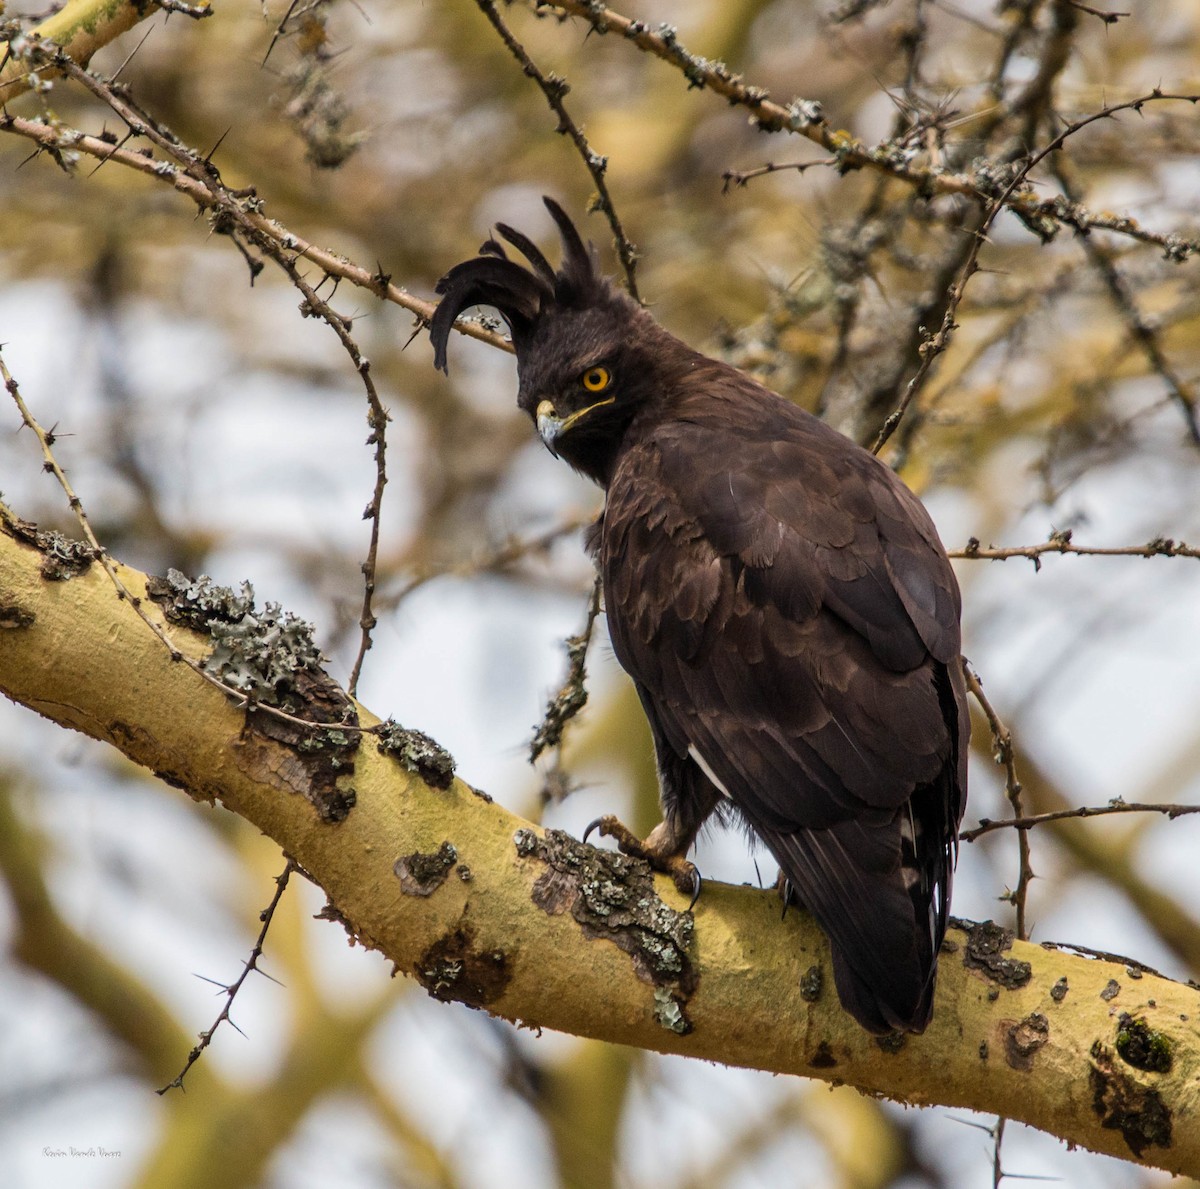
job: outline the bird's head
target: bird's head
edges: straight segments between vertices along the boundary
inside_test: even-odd
[[[530,415],[544,444],[555,454],[600,483],[606,483],[624,433],[637,411],[655,396],[655,348],[666,335],[646,312],[599,272],[594,246],[585,245],[565,212],[549,197],[543,201],[560,230],[564,259],[556,272],[530,238],[501,223],[496,232],[526,257],[529,268],[509,258],[500,242],[489,238],[476,258],[458,264],[440,279],[435,289],[442,297],[430,324],[436,367],[447,371],[447,342],[456,317],[471,306],[488,306],[497,310],[509,328],[518,362],[519,406]]]

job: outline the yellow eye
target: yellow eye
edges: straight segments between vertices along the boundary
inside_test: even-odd
[[[606,368],[597,366],[590,368],[584,372],[581,378],[581,383],[586,390],[593,393],[602,391],[608,387],[611,381],[611,374]]]

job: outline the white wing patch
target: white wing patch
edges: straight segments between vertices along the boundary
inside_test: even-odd
[[[726,799],[733,800],[727,789],[716,775],[710,766],[694,745],[689,745],[688,752],[689,757],[698,765],[708,779]]]

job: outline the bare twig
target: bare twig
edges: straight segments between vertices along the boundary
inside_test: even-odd
[[[586,20],[598,34],[614,32],[681,71],[691,87],[708,88],[733,104],[750,110],[753,122],[764,131],[796,133],[822,146],[830,155],[830,163],[842,173],[866,168],[907,183],[923,196],[960,195],[984,201],[995,196],[995,182],[976,171],[962,173],[922,163],[919,146],[899,146],[889,140],[871,147],[827,121],[819,102],[799,98],[785,105],[771,100],[767,89],[750,84],[724,64],[692,53],[682,45],[672,25],[661,25],[654,29],[646,22],[629,18],[595,0],[543,0],[543,7],[554,8]],[[1053,199],[1042,201],[1029,191],[1013,192],[1004,195],[1001,203],[1030,220],[1037,217],[1070,225],[1108,230],[1162,246],[1174,260],[1200,251],[1200,240],[1143,231],[1131,218],[1092,213],[1083,208],[1074,209]],[[1125,108],[1135,109],[1152,99],[1172,99],[1196,103],[1200,95],[1156,93],[1106,110],[1089,119],[1103,118]],[[1031,27],[1028,23],[1014,26],[1010,50],[1014,50]]]
[[[964,549],[948,551],[948,557],[959,559],[1005,560],[1015,558],[1029,559],[1039,571],[1042,557],[1047,554],[1118,557],[1184,557],[1200,559],[1200,549],[1169,538],[1156,538],[1143,545],[1112,547],[1079,546],[1073,543],[1071,530],[1054,531],[1047,541],[1035,545],[1007,547],[982,547],[978,538],[970,537]]]
[[[1066,126],[1041,149],[1027,158],[1008,181],[990,201],[986,214],[976,233],[971,249],[952,288],[939,329],[927,334],[919,349],[921,361],[897,406],[884,422],[871,451],[877,454],[892,435],[928,377],[934,362],[946,349],[957,325],[955,318],[968,282],[978,269],[978,255],[997,216],[1010,204],[1012,196],[1021,191],[1032,171],[1046,158],[1060,149],[1067,139],[1099,120],[1111,118],[1120,112],[1129,110],[1140,112],[1146,104],[1161,100],[1178,100],[1195,104],[1200,102],[1200,94],[1168,94],[1157,89],[1130,101],[1107,106]],[[1196,419],[1195,405],[1184,402],[1193,441],[1200,445],[1200,426]]]
[[[276,889],[269,904],[260,914],[262,926],[249,956],[236,980],[230,984],[218,984],[225,995],[225,1001],[220,1012],[210,1027],[199,1034],[199,1041],[190,1052],[181,1071],[171,1082],[156,1091],[160,1096],[175,1088],[183,1089],[183,1081],[186,1075],[212,1041],[217,1030],[224,1021],[239,1031],[230,1016],[230,1011],[237,995],[250,973],[258,969],[258,962],[262,955],[268,931],[293,871],[298,870],[297,865],[289,858],[282,872],[276,878]]]
[[[238,232],[275,261],[303,296],[302,315],[319,317],[335,332],[364,385],[368,402],[369,444],[373,446],[376,475],[372,497],[363,516],[371,521],[370,543],[362,569],[364,577],[364,596],[360,618],[361,640],[347,690],[353,697],[376,621],[372,611],[383,492],[386,482],[386,426],[388,418],[370,374],[370,362],[363,357],[351,333],[351,322],[334,311],[301,276],[294,255],[275,239],[259,235],[259,228],[245,217],[244,195],[231,191],[222,181],[218,170],[208,157],[202,158],[137,106],[129,97],[109,82],[65,59],[55,62],[67,77],[80,83],[121,117],[133,133],[144,136],[179,163],[189,176],[208,190],[220,215],[213,228],[232,237],[241,247]],[[250,261],[252,278],[256,270],[256,262]]]
[[[220,691],[241,709],[251,709],[297,726],[316,730],[328,728],[330,724],[300,718],[272,705],[254,700],[244,691],[228,685],[198,661],[179,650],[162,627],[145,612],[142,598],[129,590],[107,552],[97,539],[81,500],[76,494],[52,450],[54,434],[44,429],[30,411],[0,353],[0,378],[17,406],[23,422],[37,437],[43,454],[44,469],[55,476],[83,532],[94,559],[99,561],[113,585],[118,598],[128,602],[138,616],[165,647],[172,661],[185,664],[202,679]],[[338,729],[348,733],[377,733],[378,727],[365,728],[338,722]]]
[[[979,677],[968,661],[964,657],[963,666],[968,688],[982,709],[992,732],[995,762],[1005,768],[1005,792],[1013,810],[1014,818],[1020,818],[1023,812],[1021,800],[1022,786],[1017,776],[1012,736],[985,695]],[[1027,939],[1026,914],[1028,887],[1034,876],[1031,865],[1028,832],[1023,830],[1018,832],[1019,875],[1016,887],[1007,895],[1016,911],[1016,933],[1023,939]]]
[[[536,82],[559,121],[557,131],[571,139],[590,174],[597,191],[597,198],[592,208],[604,212],[613,232],[617,254],[625,274],[628,291],[635,300],[639,298],[636,280],[637,249],[627,236],[608,189],[606,178],[608,159],[593,150],[580,127],[572,118],[563,101],[570,88],[566,80],[555,74],[544,74],[506,24],[492,0],[476,0],[477,5],[491,23],[510,52],[521,66],[525,75]]]
[[[992,1167],[993,1189],[999,1189],[1005,1175],[1003,1171],[1001,1154],[1005,1128],[1007,1120],[1004,1116],[999,1116],[993,1129],[993,1156]]]
[[[171,162],[114,145],[109,141],[57,123],[52,125],[11,115],[0,109],[0,130],[21,136],[68,164],[80,154],[116,163],[172,186],[205,210],[220,207],[223,198],[208,184],[175,167]],[[226,191],[225,198],[238,205],[240,217],[260,241],[272,240],[280,250],[310,261],[331,277],[343,279],[415,314],[420,325],[428,322],[437,305],[408,293],[375,270],[367,269],[308,241],[262,213],[264,205],[252,189],[240,192]],[[456,331],[512,354],[513,348],[509,340],[479,321],[465,316],[455,323]]]
[[[1100,19],[1103,23],[1111,25],[1117,23],[1120,19],[1131,16],[1131,11],[1102,11],[1078,0],[1066,0],[1066,3],[1082,12]]]
[[[288,23],[302,0],[292,0],[288,8],[278,23],[274,31],[270,42],[260,65],[264,67],[279,40],[284,34]]]
[[[960,834],[960,840],[969,843],[985,835],[1001,829],[1010,828],[1024,832],[1043,824],[1070,819],[1079,819],[1135,813],[1155,813],[1163,815],[1171,820],[1200,813],[1200,805],[1184,805],[1168,803],[1149,803],[1127,802],[1120,798],[1115,798],[1104,806],[1081,806],[1070,809],[1007,819],[995,819],[981,818],[979,825]]]
[[[727,193],[731,187],[740,188],[747,186],[748,182],[756,178],[783,171],[794,171],[801,174],[814,167],[828,166],[832,164],[829,159],[815,161],[778,163],[768,161],[761,166],[742,171],[734,170],[725,170],[722,174],[723,192]]]
[[[1143,315],[1134,296],[1108,250],[1085,234],[1081,239],[1084,253],[1102,280],[1116,308],[1124,320],[1130,336],[1142,351],[1154,372],[1161,378],[1173,400],[1179,406],[1192,442],[1200,447],[1200,419],[1197,412],[1198,403],[1196,394],[1169,361],[1155,329]],[[1061,163],[1056,161],[1051,169],[1069,201],[1075,201],[1074,187]]]
[[[375,591],[383,493],[387,482],[386,463],[386,427],[390,417],[380,399],[370,372],[370,362],[361,353],[351,333],[351,321],[336,313],[301,276],[294,260],[283,253],[275,258],[296,288],[303,294],[302,314],[319,317],[333,329],[364,385],[368,406],[367,420],[369,429],[367,444],[374,448],[375,481],[371,499],[362,516],[371,522],[368,550],[361,567],[364,578],[364,589],[360,620],[360,643],[346,690],[352,697],[356,695],[358,682],[366,654],[372,646],[372,632],[377,623],[372,604]]]
[[[560,748],[565,727],[587,703],[586,676],[586,659],[595,623],[601,607],[601,579],[597,573],[590,596],[584,625],[580,633],[567,639],[568,673],[563,685],[549,702],[542,722],[537,728],[530,744],[530,763],[535,762],[547,748]]]

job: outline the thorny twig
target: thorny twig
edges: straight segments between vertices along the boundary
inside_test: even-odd
[[[1032,171],[1047,157],[1060,149],[1067,139],[1098,120],[1111,118],[1121,111],[1131,110],[1140,112],[1147,103],[1158,100],[1182,100],[1195,104],[1200,101],[1200,95],[1167,94],[1156,88],[1153,92],[1123,103],[1110,105],[1066,126],[1042,148],[1028,157],[999,194],[989,200],[989,206],[981,224],[975,232],[971,249],[951,290],[940,328],[934,333],[928,333],[920,347],[921,363],[906,387],[904,394],[896,408],[884,422],[871,451],[877,455],[893,433],[928,377],[934,362],[946,349],[956,325],[955,317],[967,284],[978,269],[978,256],[989,230],[1012,196],[1022,188]],[[1195,406],[1181,397],[1190,433],[1194,441],[1200,446],[1200,426],[1197,422]]]
[[[1071,530],[1054,531],[1047,541],[1035,545],[1006,547],[982,547],[978,538],[970,537],[964,549],[948,551],[948,556],[957,559],[1003,560],[1022,558],[1030,560],[1040,572],[1042,555],[1051,554],[1118,557],[1184,557],[1200,559],[1200,549],[1169,538],[1156,538],[1143,545],[1112,547],[1079,546],[1073,543]]]
[[[60,124],[55,126],[11,115],[0,109],[0,130],[21,136],[62,161],[80,153],[105,161],[114,161],[140,173],[164,181],[204,209],[217,208],[221,201],[208,185],[180,172],[170,162],[117,146],[102,137],[93,136]],[[388,277],[358,265],[308,241],[262,213],[263,204],[252,191],[226,193],[242,205],[245,224],[253,229],[257,238],[273,240],[279,249],[317,265],[324,273],[364,289],[414,314],[420,324],[428,323],[437,304],[422,299],[393,284]],[[512,354],[512,342],[477,319],[462,316],[455,324],[456,331]]]
[[[1005,1176],[1003,1171],[1001,1153],[1007,1119],[1003,1116],[999,1116],[992,1130],[993,1140],[993,1154],[992,1167],[993,1189],[1000,1189],[1001,1183]]]
[[[1197,413],[1197,396],[1169,362],[1153,326],[1143,315],[1134,296],[1107,249],[1085,234],[1081,239],[1084,253],[1104,283],[1115,306],[1125,322],[1131,338],[1141,349],[1154,372],[1161,378],[1172,398],[1179,407],[1193,442],[1200,446],[1200,420]],[[1051,171],[1069,201],[1075,201],[1074,188],[1061,162],[1054,161]]]
[[[199,1041],[191,1050],[181,1071],[171,1082],[156,1091],[160,1096],[175,1088],[183,1089],[183,1079],[211,1042],[220,1025],[225,1021],[240,1032],[230,1015],[233,1002],[250,973],[258,969],[258,962],[262,955],[267,934],[292,872],[299,869],[293,860],[289,858],[282,872],[276,878],[276,889],[269,904],[260,914],[262,926],[248,958],[238,978],[231,984],[218,984],[225,995],[225,1001],[220,1012],[210,1027],[199,1034]]]
[[[628,291],[633,298],[639,299],[635,273],[638,254],[636,247],[628,238],[611,197],[605,176],[609,159],[593,150],[580,127],[570,115],[563,101],[570,88],[566,80],[557,75],[543,73],[504,21],[492,0],[475,0],[478,6],[491,23],[510,52],[522,67],[524,74],[536,82],[559,121],[557,131],[571,139],[590,174],[597,191],[597,199],[593,208],[602,211],[608,219],[614,237],[617,254],[625,273]]]
[[[361,640],[348,685],[348,693],[354,695],[376,621],[371,607],[375,586],[383,491],[386,484],[386,426],[388,418],[371,376],[369,360],[363,357],[351,333],[351,321],[337,314],[301,276],[294,257],[274,239],[264,238],[244,218],[243,195],[232,192],[221,180],[218,172],[208,159],[203,159],[138,108],[116,88],[66,58],[59,64],[66,76],[80,83],[110,106],[136,134],[147,136],[158,148],[174,157],[193,179],[206,186],[215,199],[220,214],[214,230],[229,234],[240,247],[237,231],[276,262],[303,296],[302,314],[321,318],[334,331],[363,383],[368,403],[369,445],[373,445],[376,476],[372,496],[363,516],[372,522],[367,556],[363,563],[364,593],[360,618]],[[257,269],[251,260],[252,278]]]
[[[368,550],[361,567],[364,578],[364,589],[360,620],[360,643],[346,690],[352,697],[356,695],[358,682],[366,654],[372,646],[372,632],[377,622],[372,605],[375,591],[383,493],[387,482],[386,463],[386,426],[390,418],[379,396],[370,373],[370,362],[362,355],[351,333],[351,321],[336,313],[301,276],[294,260],[282,253],[276,260],[305,299],[300,309],[305,316],[318,316],[334,330],[363,382],[368,404],[367,422],[370,431],[366,442],[374,448],[375,480],[372,496],[362,515],[371,522]]]
[[[584,626],[580,633],[567,639],[568,673],[563,685],[549,702],[542,723],[537,727],[530,744],[530,763],[535,762],[547,749],[560,747],[566,725],[581,711],[587,701],[586,678],[586,659],[595,623],[601,608],[601,579],[597,573],[590,596]]]
[[[631,19],[595,0],[538,0],[541,9],[556,9],[588,21],[596,33],[616,33],[680,70],[691,87],[708,88],[733,104],[749,109],[753,123],[766,132],[788,131],[805,137],[827,150],[840,173],[869,168],[908,184],[923,196],[959,195],[985,201],[994,197],[994,182],[973,172],[957,173],[918,162],[919,148],[886,142],[871,147],[830,123],[816,100],[796,99],[786,105],[771,100],[765,88],[749,84],[725,64],[693,54],[682,45],[673,26],[663,24],[653,30],[647,22]],[[1141,232],[1133,221],[1109,215],[1094,216],[1080,207],[1075,213],[1081,225],[1130,234],[1164,247],[1173,260],[1200,251],[1200,240]],[[1003,194],[1000,203],[1030,217],[1060,218],[1070,226],[1080,226],[1051,200],[1044,203],[1027,191],[1014,191]],[[1108,109],[1073,127],[1128,109],[1136,109],[1153,99],[1170,99],[1197,103],[1200,95],[1155,93]]]
[[[16,404],[24,425],[35,434],[41,447],[45,470],[53,474],[62,489],[87,541],[93,557],[98,560],[113,585],[120,600],[126,601],[166,649],[171,661],[184,664],[206,682],[216,688],[241,709],[254,710],[297,726],[312,729],[328,729],[331,724],[302,719],[275,706],[254,700],[244,691],[228,685],[197,660],[179,650],[162,627],[145,611],[143,599],[128,588],[120,576],[115,565],[93,531],[89,517],[52,450],[55,434],[44,429],[33,415],[19,392],[19,388],[0,354],[0,378]],[[339,722],[338,729],[350,733],[377,733],[378,727],[365,728]]]
[[[1106,24],[1116,24],[1120,19],[1131,16],[1130,11],[1105,11],[1097,9],[1079,0],[1065,0],[1070,6],[1089,15],[1096,17]]]
[[[1005,793],[1013,809],[1014,819],[1023,817],[1021,798],[1022,786],[1017,776],[1012,736],[983,692],[981,681],[970,663],[964,658],[963,665],[967,687],[981,707],[991,729],[994,748],[994,761],[1005,768]],[[1017,936],[1027,940],[1026,911],[1028,887],[1034,875],[1031,867],[1028,832],[1021,829],[1018,833],[1019,875],[1016,887],[1008,896],[1015,908]]]
[[[285,32],[288,24],[302,0],[291,0],[288,8],[277,24],[260,66],[265,67],[276,45]]]
[[[216,230],[233,235],[251,264],[252,276],[258,262],[251,259],[234,234],[237,230],[290,274],[312,305],[310,312],[317,313],[323,304],[296,273],[291,240],[264,233],[253,192],[232,191],[222,183],[217,169],[138,109],[121,92],[59,53],[53,63],[66,76],[81,83],[111,107],[137,136],[144,136],[179,162],[182,169],[135,154],[127,154],[150,166],[152,173],[169,178],[202,205],[214,208]],[[141,598],[128,590],[94,533],[82,505],[52,453],[50,435],[43,430],[21,398],[16,385],[0,360],[1,373],[26,425],[37,435],[48,469],[55,474],[91,548],[112,582],[120,599],[125,599],[162,643],[173,661],[181,661],[242,708],[251,708],[252,700],[244,692],[228,685],[174,645],[162,627],[145,612]],[[375,517],[372,548],[363,570],[370,583],[364,598],[364,634],[368,642],[360,651],[360,660],[369,644],[370,600],[373,587],[374,554],[378,529]],[[302,719],[276,707],[258,701],[253,707],[270,716],[313,730],[330,725]],[[90,141],[89,150],[106,160],[124,151],[101,139],[72,134],[71,148],[79,148],[79,141]],[[380,442],[376,441],[376,505],[385,479]],[[386,418],[376,394],[371,409],[373,437]],[[365,363],[354,351],[352,355],[370,393],[374,395]],[[0,116],[0,130],[19,122],[5,115]],[[340,724],[346,732],[374,730]],[[330,325],[347,330],[339,316]]]
[[[769,161],[760,166],[745,170],[725,170],[722,174],[723,192],[728,193],[731,187],[738,188],[745,188],[750,181],[756,178],[783,171],[793,171],[802,174],[810,168],[828,166],[833,163],[827,159],[815,161],[777,163]]]
[[[1006,819],[995,819],[981,818],[978,826],[960,833],[960,840],[969,843],[989,833],[1006,828],[1012,828],[1023,832],[1043,824],[1075,818],[1080,819],[1134,813],[1156,813],[1164,815],[1170,820],[1200,813],[1200,805],[1184,805],[1168,803],[1149,803],[1127,802],[1118,797],[1103,806],[1081,806],[1071,809]]]

